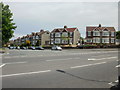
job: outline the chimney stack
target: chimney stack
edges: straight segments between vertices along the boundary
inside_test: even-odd
[[[101,24],[99,24],[99,27],[101,27]]]
[[[67,28],[66,24],[64,27],[65,28]]]
[[[43,32],[45,30],[41,29],[40,32]]]

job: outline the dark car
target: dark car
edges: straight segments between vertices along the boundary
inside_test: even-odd
[[[38,46],[34,49],[39,50],[44,50],[44,48],[39,46]]]
[[[11,46],[7,48],[11,49],[15,49],[17,48],[13,46]]]

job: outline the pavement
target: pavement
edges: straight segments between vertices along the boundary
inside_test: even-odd
[[[5,54],[2,55],[2,65],[1,63],[0,68],[2,71],[2,75],[0,76],[2,79],[2,87],[5,88],[109,88],[117,83],[118,81],[117,76],[118,78],[118,66],[119,68],[118,61],[118,50],[116,49],[66,49],[62,51],[46,50],[10,50],[9,53]]]

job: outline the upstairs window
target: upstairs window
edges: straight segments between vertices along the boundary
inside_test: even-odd
[[[35,36],[33,36],[33,39],[35,39]]]
[[[36,36],[36,39],[39,39],[39,36]]]
[[[54,33],[51,33],[51,37],[54,37]]]
[[[103,31],[102,34],[102,36],[109,36],[109,31]]]
[[[91,36],[91,31],[88,31],[88,36]]]
[[[61,36],[60,33],[55,33],[55,37],[60,37]]]
[[[115,36],[115,32],[111,32],[111,36]]]
[[[62,35],[62,37],[68,37],[68,33],[67,32],[63,32]]]
[[[93,36],[100,36],[100,32],[98,31],[93,31]]]
[[[70,34],[70,37],[73,37],[73,32],[68,33]]]

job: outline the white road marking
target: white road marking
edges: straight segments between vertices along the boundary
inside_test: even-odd
[[[107,62],[102,62],[98,63],[90,64],[78,66],[70,67],[71,68],[79,68],[84,67],[97,65],[101,64],[105,64]]]
[[[114,81],[117,83],[118,81],[119,80]]]
[[[17,64],[24,63],[28,63],[26,62],[11,62],[9,63],[3,63],[6,64]]]
[[[108,83],[109,85],[114,86],[118,83],[118,80],[116,80],[116,81]]]
[[[107,84],[110,84],[108,85],[115,86],[115,83],[111,82]]]
[[[87,59],[91,61],[100,60],[109,59],[118,58],[116,57],[109,57],[107,58],[103,58],[97,59],[93,58],[89,58]]]
[[[116,68],[119,68],[120,66],[120,65],[117,65]]]
[[[26,75],[35,74],[47,72],[51,72],[51,70],[46,70],[44,71],[39,71],[33,72],[21,73],[14,74],[4,75],[0,76],[1,77],[8,77],[13,76]]]
[[[79,58],[68,58],[64,59],[58,59],[52,60],[54,59],[50,60],[45,60],[48,61],[60,61],[65,60],[76,59],[81,59]]]
[[[1,68],[7,64],[2,64],[1,66],[0,64],[0,68]]]
[[[96,56],[90,56],[93,57],[102,57],[100,56],[110,57],[110,55],[98,55]]]

